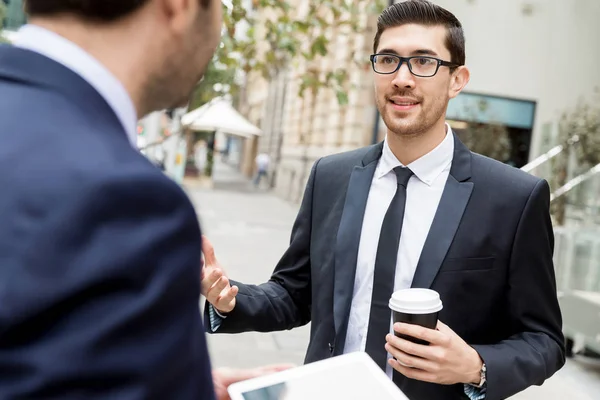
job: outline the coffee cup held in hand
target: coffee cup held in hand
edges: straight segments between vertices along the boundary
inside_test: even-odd
[[[405,323],[419,325],[429,329],[436,329],[438,320],[438,315],[443,307],[439,294],[435,291],[428,289],[411,288],[397,291],[393,293],[389,301],[389,306],[392,311],[394,323]],[[428,345],[429,343],[419,339],[400,334],[395,332],[396,336],[418,344]]]

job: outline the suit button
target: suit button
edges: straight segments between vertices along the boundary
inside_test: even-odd
[[[334,351],[334,347],[332,343],[328,343],[330,353],[333,353]]]

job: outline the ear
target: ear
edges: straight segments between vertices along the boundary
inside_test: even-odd
[[[196,16],[199,6],[199,0],[157,0],[164,18],[167,22],[167,25],[175,35],[180,35],[185,34],[190,25],[193,25],[196,21]]]
[[[451,80],[449,88],[449,98],[455,98],[459,94],[468,83],[470,79],[470,73],[469,69],[465,66],[459,66],[454,72],[451,77]]]

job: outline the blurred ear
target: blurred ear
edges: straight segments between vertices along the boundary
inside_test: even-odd
[[[470,79],[470,72],[466,66],[460,66],[452,73],[450,85],[449,90],[449,97],[454,98],[461,92],[468,83]]]
[[[153,0],[158,3],[159,12],[161,13],[161,20],[166,21],[168,27],[171,32],[177,36],[184,35],[189,32],[190,26],[196,23],[200,5],[199,0]]]

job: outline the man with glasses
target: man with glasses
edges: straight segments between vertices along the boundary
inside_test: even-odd
[[[268,283],[256,286],[230,281],[223,275],[209,242],[205,242],[206,267],[203,272],[203,291],[211,305],[207,307],[211,332],[271,331],[289,329],[312,322],[306,363],[349,352],[366,351],[412,400],[451,399],[504,399],[533,385],[540,385],[566,362],[552,258],[553,234],[549,211],[549,186],[546,182],[507,165],[470,152],[453,133],[444,119],[449,100],[459,95],[471,76],[465,64],[465,42],[462,26],[453,14],[425,0],[409,0],[388,7],[379,18],[372,61],[377,106],[388,129],[385,140],[378,145],[322,158],[313,167],[291,238],[291,243]],[[387,302],[393,291],[410,287],[431,288],[439,293],[444,305],[436,331],[402,324],[392,326]],[[395,337],[392,330],[430,342],[429,346],[418,345]]]

